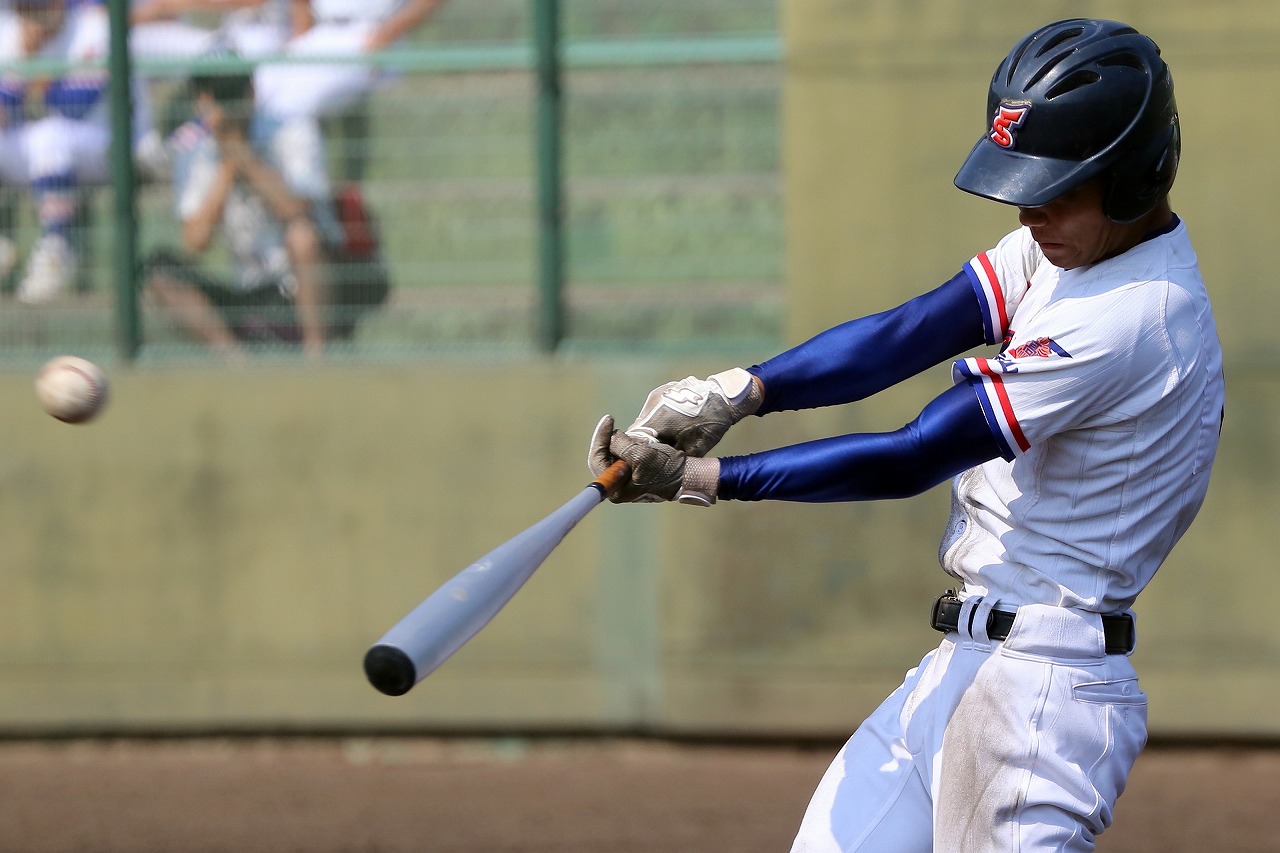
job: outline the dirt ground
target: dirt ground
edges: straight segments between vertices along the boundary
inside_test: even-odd
[[[82,851],[131,853],[201,851],[328,853],[332,851],[517,851],[529,853],[666,853],[786,851],[808,796],[837,745],[799,748],[677,744],[639,740],[340,738],[0,741],[0,851]],[[1116,811],[1116,825],[1101,839],[1098,850],[1131,853],[1245,853],[1280,850],[1280,749],[1155,747],[1143,754]]]

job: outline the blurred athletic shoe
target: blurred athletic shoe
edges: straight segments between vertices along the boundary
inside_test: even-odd
[[[49,301],[65,291],[75,275],[76,258],[66,238],[58,234],[45,234],[37,242],[28,259],[26,273],[17,288],[17,300],[27,304],[39,304]]]

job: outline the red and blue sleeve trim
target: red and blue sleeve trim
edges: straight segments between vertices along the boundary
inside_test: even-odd
[[[984,252],[968,262],[964,269],[977,296],[982,314],[987,344],[997,344],[1003,341],[1009,329],[1009,318],[1003,293],[993,264],[988,253]]]
[[[988,358],[971,358],[955,362],[955,370],[959,378],[977,387],[979,399],[993,433],[1000,444],[1004,458],[1011,459],[1019,452],[1030,450],[1030,445],[1018,421],[999,370],[992,367]]]

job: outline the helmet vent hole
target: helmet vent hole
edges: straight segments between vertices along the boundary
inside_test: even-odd
[[[1081,26],[1062,30],[1053,38],[1047,42],[1036,52],[1036,56],[1040,57],[1067,41],[1078,38],[1084,34],[1084,30]]]
[[[1046,98],[1050,100],[1088,85],[1098,82],[1102,78],[1097,72],[1085,69],[1077,71],[1069,75],[1049,89],[1046,94]]]
[[[1136,70],[1145,72],[1146,68],[1140,58],[1128,53],[1119,53],[1100,58],[1096,64],[1102,67],[1128,67]]]
[[[1037,70],[1027,81],[1023,88],[1023,92],[1028,92],[1032,89],[1040,84],[1043,79],[1056,69],[1058,65],[1069,58],[1073,51],[1071,50],[1065,50],[1052,58],[1043,62]]]
[[[1022,59],[1030,45],[1029,41],[1023,45],[1019,51],[1013,56],[1006,60],[1004,64],[1006,72],[1005,86],[1011,85],[1015,74],[1018,69]]]

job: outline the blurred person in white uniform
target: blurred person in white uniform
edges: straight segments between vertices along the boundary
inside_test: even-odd
[[[291,62],[265,64],[257,70],[255,80],[259,109],[277,119],[318,118],[344,110],[368,95],[378,83],[380,74],[375,65],[357,62],[335,62],[299,64],[297,60],[313,57],[333,58],[371,56],[399,43],[404,36],[426,22],[443,4],[445,0],[291,0],[293,34],[284,48],[284,54]]]
[[[288,0],[139,0],[131,5],[129,38],[132,56],[144,59],[187,59],[207,55],[219,48],[228,48],[245,59],[259,59],[279,53],[292,32]],[[204,25],[192,18],[215,17],[213,25]]]
[[[255,81],[259,109],[279,125],[283,150],[296,151],[301,163],[325,161],[306,147],[319,142],[321,118],[351,114],[352,109],[362,103],[388,75],[373,64],[358,61],[360,57],[372,56],[402,43],[405,36],[427,22],[443,4],[445,0],[290,0],[293,34],[282,50],[287,62],[265,63],[256,68]],[[347,167],[348,177],[357,180],[363,177],[363,161],[359,158]],[[328,175],[310,177],[309,184],[319,184],[328,181]],[[301,60],[324,57],[325,62],[306,63]]]
[[[104,0],[17,0],[0,10],[0,62],[8,64],[39,59],[76,65],[64,73],[24,75],[11,68],[0,75],[0,184],[29,190],[34,198],[41,235],[29,254],[25,272],[17,286],[17,299],[32,304],[46,302],[63,292],[74,276],[78,262],[69,234],[83,201],[83,187],[107,184],[110,178],[109,155],[111,137],[108,86],[109,21]],[[162,143],[152,131],[148,98],[135,78],[134,83],[133,153],[143,167]],[[15,265],[18,253],[10,234],[0,234],[0,264]],[[0,269],[1,278],[10,270]]]

